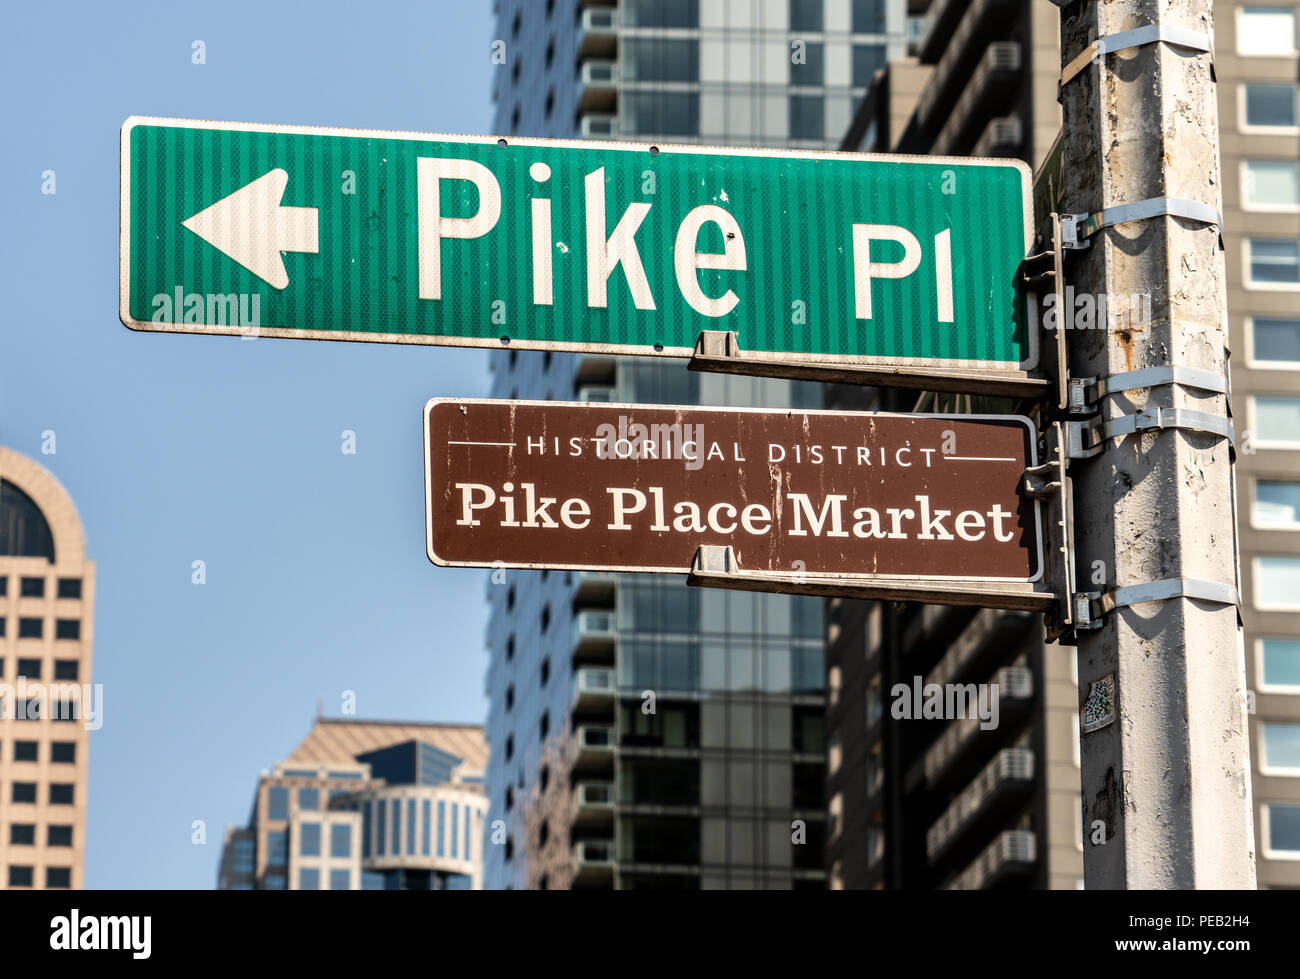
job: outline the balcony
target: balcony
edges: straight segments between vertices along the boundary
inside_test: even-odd
[[[616,85],[618,78],[618,63],[611,60],[593,60],[584,62],[579,66],[577,84],[578,91],[577,100],[578,112],[612,114],[616,106]]]
[[[614,7],[592,7],[581,11],[578,24],[576,45],[579,60],[594,58],[612,59],[617,51],[618,23],[618,10]]]
[[[595,571],[581,571],[576,574],[576,586],[573,596],[573,603],[575,610],[609,610],[613,608],[615,599],[617,577],[611,573]]]
[[[1036,839],[1033,831],[1023,830],[1004,831],[969,866],[950,881],[944,889],[961,890],[976,890],[990,888],[1006,878],[1032,871],[1036,858]]]
[[[611,139],[616,139],[619,133],[616,114],[592,114],[581,116],[579,129],[581,138],[594,140]]]
[[[612,875],[614,867],[614,843],[608,840],[583,840],[575,843],[573,847],[573,854],[576,876],[579,881],[589,882],[608,878]]]
[[[609,706],[612,702],[615,688],[614,670],[609,668],[593,667],[584,667],[575,671],[574,684],[574,693],[571,706],[575,711],[585,711]]]
[[[973,149],[973,155],[979,157],[1013,157],[1019,155],[1023,141],[1023,128],[1020,118],[1016,116],[1007,116],[993,119],[989,122]]]
[[[1020,791],[1032,785],[1034,774],[1034,753],[1028,748],[1009,748],[1001,751],[952,802],[941,816],[929,829],[926,837],[927,855],[932,864],[961,835],[981,821],[992,817],[993,813],[1019,795]]]
[[[973,75],[935,139],[931,151],[936,154],[959,154],[967,152],[978,138],[993,113],[1002,107],[1020,84],[1022,61],[1021,48],[1017,42],[994,42],[988,46]]]
[[[611,781],[582,781],[575,785],[572,793],[571,814],[572,822],[576,825],[586,826],[607,824],[612,820],[614,809],[614,787]]]
[[[954,764],[971,745],[980,728],[979,717],[952,721],[925,754],[922,761],[925,782],[932,788],[951,775]],[[998,684],[1000,723],[1007,724],[1016,710],[1027,706],[1033,694],[1032,671],[1023,667],[1005,667],[997,671],[991,682]]]
[[[575,765],[595,764],[613,759],[615,736],[614,726],[606,724],[581,724],[576,727],[572,736],[572,753]]]
[[[943,685],[960,679],[977,667],[986,654],[1004,658],[1007,650],[1012,649],[1035,620],[1035,616],[1028,612],[982,609],[967,625],[951,644],[943,657],[925,678],[925,682]]]
[[[1012,0],[973,0],[968,5],[953,1],[940,5],[947,9],[934,11],[941,15],[933,21],[930,36],[922,41],[921,62],[935,65],[918,100],[911,118],[899,141],[898,151],[909,153],[934,153],[932,147],[940,129],[953,117],[954,106],[968,88],[987,49],[995,42],[1005,37],[1016,20],[1018,5]],[[941,28],[948,11],[961,14],[954,29]]]
[[[615,646],[615,626],[613,613],[605,611],[581,611],[574,618],[572,644],[574,657],[588,658],[598,655],[606,655],[612,657]]]
[[[600,354],[584,354],[579,357],[574,379],[575,386],[580,390],[585,386],[596,385],[612,387],[616,381],[617,362],[614,357]]]

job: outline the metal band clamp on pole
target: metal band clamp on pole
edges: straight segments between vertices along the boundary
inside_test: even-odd
[[[1226,394],[1228,390],[1227,378],[1223,375],[1209,370],[1176,366],[1161,366],[1119,373],[1104,377],[1070,378],[1069,406],[1072,411],[1082,411],[1109,395],[1131,390],[1176,384],[1201,390]]]
[[[1218,210],[1204,203],[1178,198],[1162,197],[1124,204],[1112,205],[1094,213],[1061,215],[1062,246],[1066,248],[1078,249],[1087,247],[1086,238],[1102,228],[1133,221],[1149,219],[1166,215],[1199,221],[1211,225],[1222,226],[1221,216]]]
[[[1078,626],[1082,628],[1100,628],[1100,618],[1117,608],[1182,597],[1236,607],[1240,604],[1237,589],[1227,584],[1187,578],[1171,578],[1135,585],[1119,587],[1103,594],[1093,593],[1082,593],[1075,596]]]
[[[1207,34],[1169,25],[1157,24],[1103,36],[1094,41],[1069,63],[1062,71],[1060,84],[1065,85],[1094,60],[1108,53],[1159,42],[1200,51],[1212,51],[1212,40]]]

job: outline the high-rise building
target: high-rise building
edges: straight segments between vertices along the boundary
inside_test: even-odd
[[[0,701],[0,869],[0,885],[12,888],[79,888],[83,887],[89,734],[102,720],[103,700],[91,682],[95,564],[86,558],[83,528],[70,496],[47,470],[19,453],[0,446]]]
[[[486,848],[488,887],[743,888],[824,887],[823,611],[818,598],[688,589],[678,577],[511,571],[494,575],[489,586],[489,824],[506,828],[505,844]],[[507,46],[494,88],[496,130],[504,135],[723,144],[810,149],[834,149],[873,73],[904,46],[902,0],[623,0],[616,2],[498,0],[497,38]],[[820,388],[792,382],[691,374],[683,363],[500,351],[494,353],[492,392],[495,397],[804,408],[820,407]]]
[[[829,629],[830,853],[833,885],[852,887],[1018,886],[1075,887],[1082,884],[1077,673],[1073,648],[1043,645],[1040,622],[1021,613],[831,602]],[[1292,2],[1216,3],[1214,28],[1227,270],[1233,404],[1242,451],[1237,452],[1242,588],[1248,686],[1255,699],[1250,728],[1259,886],[1300,886],[1300,484],[1300,193],[1300,95],[1297,88],[1297,10]],[[908,57],[891,61],[877,76],[846,135],[844,148],[872,152],[1016,156],[1038,167],[1061,124],[1056,97],[1060,68],[1058,11],[1037,0],[912,0],[908,13],[918,28]],[[1002,683],[1002,723],[984,732],[963,721],[885,722],[892,685],[918,676],[933,681]],[[830,403],[845,408],[865,407],[867,392],[836,387]],[[889,403],[908,409],[907,396],[893,394]]]
[[[396,890],[479,889],[482,885],[482,851],[486,799],[482,790],[487,748],[479,726],[318,719],[311,732],[287,758],[260,776],[247,827],[226,829],[218,877],[219,890]]]

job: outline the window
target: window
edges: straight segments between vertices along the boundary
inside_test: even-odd
[[[49,787],[49,804],[64,805],[72,805],[74,802],[74,787],[73,783],[51,783]]]
[[[76,681],[79,677],[79,660],[56,659],[54,663],[54,676],[56,680],[67,680]]]
[[[1300,557],[1286,556],[1260,556],[1255,559],[1255,606],[1262,610],[1291,610],[1300,609]]]
[[[550,674],[550,662],[549,657],[545,657],[541,663],[540,672],[541,683],[543,687],[548,683]]]
[[[798,140],[819,141],[823,139],[825,131],[824,118],[825,99],[820,96],[810,96],[792,95],[789,99],[789,131],[791,139]]]
[[[17,675],[21,677],[25,677],[29,679],[40,679],[42,675],[42,661],[38,658],[19,658],[17,662]]]
[[[334,858],[346,858],[351,856],[351,826],[347,824],[335,824],[330,827],[330,856]],[[334,889],[332,884],[330,889]]]
[[[321,827],[319,823],[311,822],[305,822],[300,825],[300,843],[299,852],[301,856],[320,856],[321,850]]]
[[[1268,772],[1300,775],[1300,723],[1290,723],[1265,721],[1260,723],[1262,747],[1261,770]]]
[[[551,619],[551,609],[549,603],[542,608],[540,619],[540,627],[542,632],[544,633],[548,631]]]
[[[885,32],[885,0],[853,0],[851,28],[853,33],[869,33],[880,34]]]
[[[1300,858],[1300,805],[1269,804],[1264,807],[1263,820],[1266,839],[1265,851],[1266,855],[1281,853],[1293,858]]]
[[[347,890],[351,890],[351,879],[350,870],[344,869],[335,869],[330,871],[329,882],[329,889],[333,891]]]
[[[39,577],[22,577],[20,580],[20,597],[29,598],[40,598],[44,597],[45,591],[45,582],[43,578]]]
[[[289,812],[289,790],[284,787],[271,787],[268,791],[268,819],[273,820],[284,820],[288,818]]]
[[[513,660],[515,649],[515,641],[513,635],[507,638],[505,649],[505,657],[507,661]]]
[[[513,684],[507,686],[504,699],[506,712],[508,712],[512,710],[514,703],[514,689]]]
[[[27,699],[23,705],[20,705],[20,714],[18,719],[23,720],[35,721],[40,719],[42,712],[42,702],[41,697],[37,696]]]
[[[543,712],[540,721],[539,730],[540,736],[543,740],[549,735],[549,712]]]
[[[395,799],[390,801],[391,823],[391,840],[390,853],[394,855],[400,855],[401,851],[400,835],[401,829],[401,800]]]
[[[854,44],[852,50],[852,86],[857,87],[866,87],[871,84],[876,72],[885,66],[887,58],[885,44]]]
[[[10,865],[8,876],[8,887],[31,887],[33,884],[33,868],[30,866],[14,865]]]
[[[824,85],[824,45],[819,42],[805,42],[802,49],[791,49],[790,85],[796,87],[818,87]]]
[[[35,845],[35,830],[36,828],[34,824],[19,824],[15,823],[10,825],[10,845]]]
[[[35,803],[37,799],[36,783],[32,782],[15,782],[12,783],[11,794],[11,801],[14,803]]]
[[[1237,10],[1237,45],[1239,54],[1251,56],[1288,56],[1296,53],[1296,10],[1279,6],[1247,6]]]
[[[48,867],[46,870],[46,879],[45,886],[48,888],[70,888],[71,884],[71,869],[67,867]]]
[[[71,722],[79,719],[81,714],[79,699],[74,697],[70,699],[60,699],[54,704],[51,714],[52,719],[57,722]]]
[[[61,599],[80,599],[82,596],[82,580],[78,578],[59,578],[57,584],[57,597]]]
[[[659,137],[694,136],[699,135],[699,92],[650,92],[625,90],[621,97],[620,112],[625,133],[652,135]]]
[[[508,734],[505,745],[505,757],[506,761],[511,761],[513,754],[513,736]]]
[[[1258,527],[1280,529],[1300,529],[1300,482],[1291,481],[1258,479],[1255,483],[1254,505],[1252,515],[1254,524]]]
[[[450,807],[450,824],[449,828],[450,842],[450,856],[454,859],[458,858],[458,839],[459,813],[460,807],[458,803],[453,802]]]
[[[39,618],[19,618],[18,638],[41,638],[43,634],[43,620]]]
[[[376,848],[376,855],[381,856],[385,855],[386,849],[386,821],[387,805],[386,800],[382,800],[377,801],[376,816],[377,835]]]
[[[8,595],[8,578],[5,576],[0,576],[0,598]]]
[[[555,42],[553,37],[548,40],[544,58],[545,67],[550,68],[553,64],[555,52]]]
[[[289,850],[287,830],[271,830],[266,833],[267,865],[282,866],[289,864],[288,855]]]
[[[13,760],[16,762],[21,761],[38,762],[38,741],[14,741],[14,747]]]
[[[47,845],[53,847],[68,847],[72,846],[72,841],[73,827],[70,825],[56,825],[52,824],[47,827]]]
[[[300,788],[298,791],[298,806],[299,810],[314,811],[320,810],[320,793],[318,788]]]
[[[417,816],[416,812],[417,806],[415,799],[407,799],[406,804],[407,817],[405,839],[405,850],[407,855],[416,855],[416,826]]]
[[[437,804],[437,833],[436,856],[443,857],[445,853],[445,809],[446,803],[440,800]]]
[[[75,742],[56,741],[51,744],[51,761],[55,763],[75,763],[76,759],[76,746]]]
[[[298,887],[299,890],[320,890],[320,871],[315,868],[300,868],[299,872]]]
[[[1242,109],[1245,126],[1253,128],[1278,128],[1293,129],[1300,125],[1300,86],[1289,83],[1247,83],[1242,86]]]
[[[1300,209],[1300,162],[1285,160],[1245,160],[1241,165],[1243,207],[1247,209],[1290,212]]]
[[[430,856],[431,834],[431,800],[425,798],[422,802],[421,856]]]
[[[263,888],[269,890],[287,890],[287,875],[283,872],[265,873],[263,880]]]
[[[676,27],[693,28],[699,26],[699,0],[625,0],[620,5],[623,23],[627,26],[646,27]]]
[[[1255,362],[1274,362],[1290,364],[1300,363],[1300,318],[1278,317],[1253,317],[1248,320],[1248,328],[1252,341],[1252,357]]]
[[[1247,282],[1252,285],[1266,287],[1300,287],[1300,240],[1258,239],[1247,239],[1245,253]]]
[[[789,24],[792,31],[820,32],[823,30],[823,0],[790,0],[789,9]]]
[[[1261,689],[1272,692],[1300,693],[1300,639],[1286,638],[1263,638],[1258,641],[1258,667]]]
[[[1270,445],[1290,446],[1300,442],[1300,397],[1259,395],[1251,397],[1252,419],[1256,444],[1262,447]]]
[[[61,640],[78,640],[80,637],[80,620],[74,619],[58,619],[56,622],[56,629],[55,638]]]

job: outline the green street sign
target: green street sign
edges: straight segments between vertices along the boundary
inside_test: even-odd
[[[477,137],[192,121],[131,117],[121,129],[121,320],[136,330],[586,351],[688,357],[703,331],[733,333],[749,359],[1027,371],[1037,364],[1037,348],[1016,283],[1030,235],[1029,170],[1019,161],[904,157]]]

